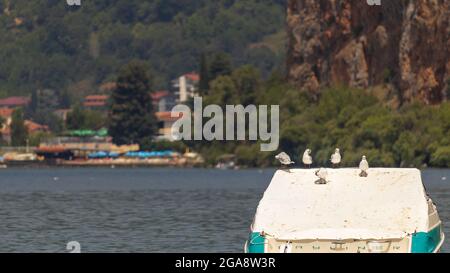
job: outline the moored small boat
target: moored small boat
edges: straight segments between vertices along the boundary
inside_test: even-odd
[[[422,183],[420,171],[416,169],[401,169],[373,168],[368,170],[368,177],[360,177],[360,169],[327,169],[327,183],[317,183],[317,169],[302,169],[280,170],[276,172],[258,207],[248,240],[245,246],[245,252],[253,253],[431,253],[439,251],[444,241],[444,235],[441,222],[436,207],[428,196]]]

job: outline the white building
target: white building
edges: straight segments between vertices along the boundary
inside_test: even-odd
[[[195,96],[198,89],[198,85],[200,78],[198,74],[193,72],[191,72],[183,75],[176,79],[172,81],[172,86],[174,93],[177,97],[177,103],[183,103],[187,101]]]

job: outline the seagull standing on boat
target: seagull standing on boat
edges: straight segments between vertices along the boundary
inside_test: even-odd
[[[303,155],[302,161],[305,166],[306,167],[310,168],[313,162],[312,156],[311,155],[311,151],[310,149],[306,149]]]
[[[359,176],[362,177],[367,177],[368,175],[367,170],[368,172],[369,167],[368,160],[367,162],[366,156],[363,156],[361,161],[359,165],[360,171],[361,169],[361,172]]]
[[[334,154],[331,155],[331,162],[333,166],[333,168],[336,168],[341,162],[342,157],[341,156],[339,148],[336,148]]]
[[[326,170],[327,169],[321,168],[319,170],[315,172],[315,175],[320,179],[315,182],[317,184],[327,184],[327,176],[328,174]]]
[[[293,164],[296,162],[293,162],[289,156],[289,155],[284,152],[283,152],[274,157],[283,165],[281,166],[288,166]]]

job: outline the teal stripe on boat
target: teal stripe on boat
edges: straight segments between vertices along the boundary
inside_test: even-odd
[[[428,232],[420,232],[413,234],[412,239],[411,253],[433,253],[437,247],[441,240],[441,227],[440,225]]]
[[[264,253],[265,239],[265,238],[261,236],[259,232],[253,232],[251,233],[250,234],[248,244],[248,253]]]

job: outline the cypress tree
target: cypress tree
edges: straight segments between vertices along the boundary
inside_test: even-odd
[[[28,137],[28,132],[26,127],[25,124],[23,116],[23,111],[20,109],[18,109],[13,112],[12,116],[11,127],[11,145],[14,146],[22,146],[26,145],[26,141]]]
[[[205,95],[208,93],[209,87],[209,73],[208,69],[207,58],[205,54],[203,53],[200,58],[200,78],[199,87],[200,95]]]
[[[111,99],[109,119],[109,133],[112,137],[114,143],[118,145],[131,144],[139,144],[143,150],[151,145],[151,141],[156,132],[156,118],[153,111],[152,102],[149,93],[151,89],[150,78],[147,72],[145,65],[138,61],[132,61],[121,69],[118,76],[116,88],[112,94]]]
[[[211,81],[216,79],[217,77],[226,75],[230,75],[232,71],[232,68],[230,56],[225,53],[221,52],[222,53],[217,53],[214,57],[209,67],[209,80]]]
[[[90,128],[86,128],[85,123],[86,125],[86,116],[84,112],[79,105],[75,105],[72,110],[67,116],[67,122],[66,120],[67,128],[67,129],[72,130],[77,130],[88,129]]]

